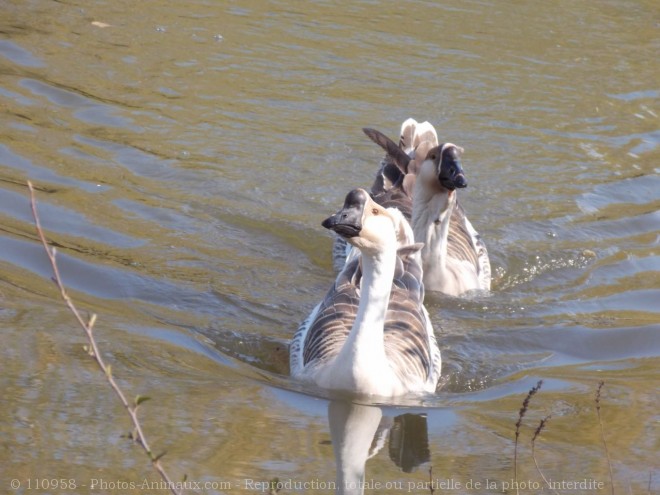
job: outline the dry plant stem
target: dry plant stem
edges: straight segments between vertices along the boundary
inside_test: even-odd
[[[34,189],[32,184],[29,180],[27,184],[30,192],[30,201],[37,232],[51,264],[54,275],[52,279],[59,290],[62,298],[68,308],[73,314],[85,332],[88,338],[90,353],[104,373],[110,385],[126,409],[131,419],[134,428],[133,439],[140,444],[149,457],[154,468],[166,483],[174,495],[182,495],[180,491],[176,490],[176,484],[172,482],[159,460],[162,455],[154,456],[143,432],[137,416],[138,402],[133,406],[128,402],[125,395],[112,376],[111,367],[105,364],[93,334],[93,327],[96,320],[96,314],[92,314],[87,322],[77,309],[68,294],[62,281],[56,259],[56,249],[49,247],[43,231],[41,225],[37,210]]]
[[[432,472],[433,468],[432,464],[429,468],[429,488],[431,495],[433,495],[435,491],[433,487],[433,477]]]
[[[516,424],[514,450],[514,478],[516,485],[516,492],[518,495],[519,491],[517,477],[517,455],[518,441],[520,433],[520,427],[522,423],[523,418],[527,410],[531,399],[540,389],[542,385],[543,381],[539,380],[536,386],[531,389],[528,394],[524,400],[521,408],[519,411],[519,415],[518,420]]]
[[[550,414],[540,421],[539,425],[536,430],[531,441],[532,458],[536,468],[538,472],[550,490],[552,490],[555,494],[559,495],[557,491],[552,488],[552,486],[543,473],[540,468],[535,455],[535,442],[537,438],[540,434],[551,417]]]
[[[601,437],[607,460],[610,478],[611,490],[612,495],[614,495],[614,489],[613,474],[612,465],[609,453],[604,434],[604,429],[603,424],[601,419],[600,408],[600,402],[601,390],[603,387],[605,382],[601,380],[598,385],[596,392],[595,399],[597,415],[600,428]]]

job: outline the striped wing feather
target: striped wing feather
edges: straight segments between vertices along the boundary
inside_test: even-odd
[[[434,352],[435,337],[428,316],[423,307],[424,289],[422,282],[422,272],[420,264],[413,259],[412,253],[406,253],[404,247],[399,253],[390,301],[386,317],[384,337],[386,354],[392,364],[393,369],[400,373],[400,379],[405,382],[412,377],[417,377],[426,382],[430,379],[437,381],[439,374],[439,366],[434,370],[435,359]]]
[[[356,316],[359,302],[359,284],[361,277],[361,271],[359,267],[359,259],[355,258],[342,269],[335,282],[324,298],[314,309],[308,318],[301,324],[293,338],[290,351],[291,359],[290,365],[292,374],[296,374],[309,365],[318,365],[330,360],[338,354],[349,333]]]
[[[418,262],[404,248],[398,258],[389,305],[385,320],[384,339],[386,354],[394,370],[398,370],[403,381],[408,381],[412,376],[427,382],[431,376],[437,379],[440,371],[434,372],[433,367],[437,362],[430,346],[435,341],[428,317],[422,305],[424,294],[421,269]],[[359,301],[361,274],[359,259],[355,259],[347,265],[323,300],[301,326],[295,336],[292,350],[298,351],[302,350],[301,359],[292,356],[292,372],[310,366],[314,367],[330,361],[338,355],[348,336],[356,317]]]
[[[447,245],[447,254],[449,258],[453,258],[457,260],[464,261],[474,266],[479,278],[481,288],[488,290],[490,289],[491,270],[486,246],[467,218],[463,209],[460,204],[456,204],[451,217]]]
[[[372,196],[377,203],[386,208],[397,208],[405,217],[409,222],[412,215],[412,203],[411,194],[398,184],[392,188],[377,195]]]

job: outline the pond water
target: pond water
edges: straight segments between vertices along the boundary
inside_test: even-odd
[[[34,182],[44,230],[55,247],[65,284],[81,311],[98,314],[95,336],[125,393],[152,397],[140,407],[144,430],[173,478],[205,483],[196,493],[268,493],[267,481],[280,480],[280,493],[331,493],[338,469],[333,447],[349,441],[342,468],[359,470],[366,461],[365,493],[551,493],[533,462],[560,493],[611,493],[610,463],[615,493],[650,493],[660,490],[658,416],[660,377],[660,175],[660,11],[655,0],[584,2],[339,2],[81,1],[7,0],[2,3],[0,51],[0,363],[0,493],[165,493],[144,483],[159,481],[144,453],[125,438],[131,427],[123,408],[83,347],[86,340],[50,280],[51,269],[35,234],[25,181]],[[332,283],[331,236],[319,223],[340,206],[348,189],[370,185],[382,152],[362,134],[361,127],[374,127],[393,137],[408,116],[434,123],[441,139],[464,146],[463,164],[469,183],[459,199],[489,248],[494,274],[491,296],[462,300],[430,294],[427,303],[443,353],[443,384],[435,396],[383,404],[348,405],[288,379],[287,345],[297,326]],[[516,464],[514,460],[515,425],[524,395],[542,379],[521,426]],[[536,441],[533,458],[531,440],[541,418],[552,416]],[[600,420],[594,395],[601,379]]]

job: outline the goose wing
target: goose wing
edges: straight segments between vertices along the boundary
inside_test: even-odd
[[[469,220],[460,204],[457,204],[451,214],[447,245],[447,254],[449,258],[468,264],[476,271],[479,282],[479,288],[483,290],[490,290],[491,270],[487,249],[482,239]]]
[[[397,208],[409,222],[412,216],[412,189],[408,187],[409,182],[405,181],[403,176],[400,181],[388,190],[376,195],[372,195],[372,197],[377,203],[386,208]],[[410,178],[414,180],[414,176]]]
[[[412,213],[412,194],[416,175],[429,150],[439,144],[435,128],[428,122],[419,123],[410,118],[403,122],[398,145],[392,140],[381,132],[374,129],[364,128],[363,132],[386,152],[371,191],[373,199],[385,207],[396,207],[410,220]]]
[[[291,374],[295,376],[308,366],[315,366],[326,362],[334,358],[340,351],[350,331],[356,316],[359,302],[359,286],[362,275],[358,257],[354,259],[345,266],[324,298],[312,311],[308,317],[302,323],[295,334],[290,349],[290,366]]]
[[[390,155],[386,154],[382,159],[377,173],[371,188],[371,193],[375,195],[381,194],[391,188],[399,181],[403,174],[398,167]]]
[[[333,268],[336,273],[340,273],[346,266],[349,255],[353,249],[353,248],[346,240],[335,233],[332,248],[332,254]]]
[[[379,131],[369,128],[363,128],[363,132],[375,143],[379,145],[386,153],[382,159],[374,182],[371,189],[372,195],[376,196],[388,191],[397,185],[408,172],[408,166],[411,159],[407,152],[388,137]]]
[[[430,390],[434,390],[440,375],[441,360],[432,325],[427,312],[423,305],[424,289],[422,278],[422,271],[417,252],[420,246],[400,248],[388,310],[386,316],[384,334],[386,354],[391,362],[392,368],[404,383],[413,380],[424,382]]]

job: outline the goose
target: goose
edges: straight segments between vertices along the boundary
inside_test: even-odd
[[[398,208],[409,222],[412,216],[412,199],[415,174],[407,175],[395,161],[398,155],[402,150],[411,157],[407,170],[416,172],[419,167],[414,153],[418,149],[418,155],[436,145],[438,140],[435,130],[431,124],[427,122],[419,124],[413,119],[408,119],[402,126],[400,142],[398,146],[380,132],[366,128],[362,129],[372,140],[388,151],[381,161],[380,166],[370,190],[371,195],[381,206]],[[336,272],[341,271],[350,253],[355,251],[342,237],[336,236],[334,241],[332,254],[333,266]]]
[[[387,152],[372,186],[372,194],[375,201],[384,206],[399,208],[411,223],[415,240],[424,244],[421,254],[423,265],[424,283],[427,290],[444,293],[451,296],[460,296],[472,290],[489,291],[491,284],[491,271],[487,248],[467,217],[464,210],[458,201],[457,190],[468,186],[460,161],[462,148],[452,143],[439,144],[435,130],[429,122],[418,123],[411,118],[403,122],[401,129],[401,137],[398,145],[382,133],[374,129],[367,128],[363,129],[366,135]],[[333,264],[338,267],[342,262],[340,245],[333,247]]]
[[[459,296],[473,290],[489,291],[491,284],[491,268],[486,246],[472,225],[458,201],[457,189],[466,187],[467,183],[460,164],[459,153],[463,150],[450,142],[430,150],[421,165],[416,177],[413,195],[412,222],[415,240],[425,243],[421,253],[426,283],[430,290],[441,292],[453,296]]]
[[[298,328],[290,346],[290,367],[292,377],[313,383],[325,389],[348,391],[359,395],[396,396],[408,393],[435,392],[441,369],[441,357],[429,316],[423,305],[424,289],[419,252],[421,244],[414,244],[413,233],[403,214],[395,208],[387,209],[375,202],[364,189],[355,189],[347,194],[342,209],[323,221],[322,225],[340,235],[359,251],[359,255],[350,257],[325,296]]]

